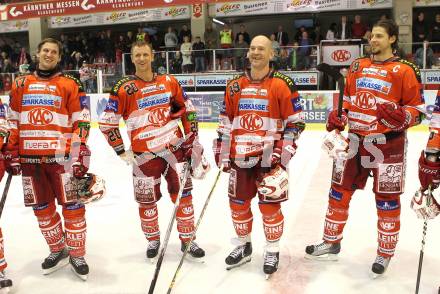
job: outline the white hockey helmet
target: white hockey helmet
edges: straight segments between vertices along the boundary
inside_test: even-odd
[[[287,192],[288,188],[288,174],[283,168],[278,165],[278,166],[273,169],[268,173],[264,175],[263,179],[260,182],[258,188],[258,192],[264,196],[269,198],[276,199],[280,198],[283,194]]]

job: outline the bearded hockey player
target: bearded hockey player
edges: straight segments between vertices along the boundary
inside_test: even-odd
[[[153,53],[151,47],[143,41],[137,41],[132,46],[132,60],[136,68],[136,72],[134,76],[125,77],[115,84],[111,92],[107,106],[100,118],[99,125],[109,144],[120,158],[129,164],[133,164],[133,182],[135,198],[139,205],[139,213],[142,231],[149,243],[147,248],[146,255],[150,260],[157,256],[160,245],[160,237],[157,202],[161,197],[160,185],[162,174],[166,179],[171,200],[175,202],[178,196],[184,166],[188,160],[192,161],[191,171],[193,176],[203,177],[203,172],[208,166],[200,168],[202,155],[203,150],[197,139],[198,128],[195,109],[175,78],[169,75],[155,75],[152,70]],[[181,250],[184,251],[186,246],[190,246],[189,253],[193,258],[201,259],[206,253],[194,241],[189,244],[189,240],[194,230],[194,214],[192,200],[192,185],[191,176],[184,180],[185,184],[177,212],[177,228],[181,242]],[[126,123],[132,148],[126,149],[120,134],[119,122],[122,117]],[[180,119],[184,129],[184,135],[178,124]]]
[[[252,249],[251,236],[253,215],[251,209],[251,201],[257,194],[259,199],[259,208],[262,214],[264,230],[267,243],[265,249],[263,270],[267,277],[277,271],[279,260],[279,242],[283,233],[284,219],[281,209],[281,202],[288,200],[288,175],[286,171],[289,161],[296,151],[296,141],[305,127],[301,112],[300,98],[293,81],[288,77],[271,69],[269,63],[273,56],[271,42],[266,36],[257,36],[252,40],[248,54],[251,65],[251,69],[241,76],[230,81],[227,86],[222,109],[219,118],[218,137],[214,142],[214,152],[217,165],[229,174],[229,185],[228,192],[233,224],[240,243],[229,255],[226,259],[227,269],[233,268],[251,260]]]
[[[406,131],[409,127],[419,124],[424,105],[423,98],[421,94],[420,73],[416,66],[392,54],[397,50],[398,27],[392,20],[386,20],[377,22],[373,27],[370,43],[372,56],[355,60],[350,67],[344,92],[343,113],[341,117],[337,117],[337,109],[328,114],[327,131],[337,130],[342,131],[348,123],[348,142],[350,146],[347,156],[334,159],[332,182],[329,194],[329,203],[325,219],[323,243],[306,247],[306,258],[336,260],[341,248],[344,227],[348,218],[349,203],[356,189],[363,189],[371,172],[374,179],[373,190],[375,197],[378,218],[377,225],[378,239],[377,256],[371,268],[373,278],[385,272],[395,252],[400,228],[400,196],[404,190],[406,142]]]
[[[411,207],[420,219],[434,219],[440,212],[440,206],[436,200],[432,195],[432,191],[437,188],[440,182],[440,133],[439,135],[440,127],[440,89],[437,93],[436,100],[429,127],[430,133],[426,148],[421,154],[419,160],[419,177],[421,188],[414,196],[411,203]]]
[[[32,207],[38,221],[40,229],[49,247],[51,253],[42,264],[43,274],[49,274],[70,262],[73,270],[83,281],[87,279],[89,268],[84,258],[85,254],[86,230],[85,207],[78,199],[77,191],[71,188],[76,188],[75,178],[82,178],[87,172],[91,153],[86,145],[90,127],[90,108],[88,100],[79,81],[73,77],[61,73],[59,65],[62,47],[61,43],[53,38],[43,39],[38,46],[39,61],[35,74],[18,77],[13,84],[10,94],[10,105],[9,120],[11,128],[8,143],[4,148],[4,153],[13,174],[19,174],[22,170],[22,179],[25,205]],[[60,215],[56,210],[55,199],[61,205],[64,219],[64,230]]]

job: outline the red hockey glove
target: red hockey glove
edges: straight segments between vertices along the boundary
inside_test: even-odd
[[[84,176],[87,172],[89,168],[90,163],[90,159],[91,153],[87,145],[83,144],[81,144],[79,148],[79,151],[78,156],[72,165],[72,173],[75,177],[80,178]]]
[[[330,132],[336,129],[340,131],[343,131],[348,122],[348,118],[345,112],[343,110],[341,117],[338,117],[337,112],[339,111],[335,110],[334,110],[329,113],[327,121],[326,126],[327,131]]]
[[[230,159],[223,154],[222,153],[222,144],[223,142],[219,139],[215,139],[213,143],[213,151],[215,159],[216,165],[224,172],[228,172],[231,168]]]
[[[396,106],[390,103],[384,104],[377,104],[377,117],[378,121],[388,128],[394,131],[402,131],[408,128],[411,120],[411,114],[405,110],[402,106]]]
[[[181,149],[182,149],[185,160],[190,160],[192,155],[193,149],[196,139],[196,135],[194,133],[190,133],[192,134],[188,135],[184,142],[181,145]]]
[[[19,154],[18,147],[12,147],[6,146],[5,150],[3,151],[3,155],[5,162],[5,168],[7,172],[13,175],[20,175],[21,173],[21,167]]]
[[[285,169],[290,161],[290,159],[294,156],[296,152],[297,146],[293,141],[289,144],[284,140],[280,140],[275,143],[275,144],[271,159],[271,167],[272,169],[279,165]]]
[[[440,180],[440,162],[433,162],[425,159],[424,151],[423,150],[419,159],[419,169],[418,173],[421,186],[423,190],[427,189],[429,185],[432,185],[432,188],[436,188],[439,184]]]

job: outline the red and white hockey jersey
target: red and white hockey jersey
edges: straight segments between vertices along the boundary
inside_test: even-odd
[[[349,126],[349,131],[364,136],[373,133],[386,133],[391,131],[389,128],[378,122],[376,114],[378,103],[393,103],[404,107],[411,115],[410,126],[420,123],[420,112],[424,112],[424,103],[422,89],[420,81],[420,72],[416,66],[406,60],[396,57],[394,57],[383,62],[377,62],[369,58],[360,58],[353,62],[350,68],[346,81],[344,96],[343,108],[348,110]]]
[[[40,78],[36,74],[18,77],[14,82],[10,94],[10,110],[8,114],[11,129],[8,144],[19,146],[19,153],[21,157],[48,157],[68,155],[72,142],[86,144],[90,129],[90,102],[83,90],[81,82],[72,76],[58,73],[47,79]]]

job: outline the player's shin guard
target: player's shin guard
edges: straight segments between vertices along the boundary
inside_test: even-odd
[[[347,220],[348,216],[349,203],[354,192],[355,191],[345,190],[340,188],[331,187],[329,194],[329,202],[325,220],[323,240],[329,243],[337,243],[341,241],[343,234],[343,230]]]
[[[186,195],[185,190],[181,199],[176,213],[176,217],[177,229],[179,233],[179,237],[182,242],[185,243],[189,241],[194,231],[194,211],[192,201],[192,194]],[[195,237],[192,239],[195,240]]]
[[[69,204],[63,206],[63,213],[65,225],[66,235],[66,243],[71,257],[80,257],[84,256],[86,252],[85,248],[86,238],[86,229],[85,208],[83,204]]]
[[[144,234],[147,240],[151,242],[160,239],[160,233],[158,219],[158,211],[156,203],[152,204],[139,204],[139,214],[141,222],[141,227]]]
[[[49,247],[51,252],[58,252],[62,251],[65,247],[64,235],[60,215],[56,211],[54,201],[47,204],[37,205],[33,207],[34,214],[37,218],[41,232],[47,243]]]
[[[243,242],[250,242],[250,235],[252,231],[253,217],[251,209],[251,204],[250,200],[243,201],[239,200],[230,200],[230,205],[232,216],[233,225],[237,235]]]
[[[387,195],[387,197],[381,197],[380,195],[376,195],[376,203],[378,218],[377,226],[378,234],[378,245],[377,254],[384,257],[389,258],[394,255],[395,250],[398,240],[400,228],[400,195]]]
[[[273,244],[277,244],[281,237],[283,233],[284,217],[281,211],[281,207],[280,203],[259,203],[259,207],[263,217],[263,226],[267,242]],[[268,246],[274,248],[278,246]]]
[[[4,255],[4,251],[2,230],[0,228],[0,272],[2,272],[7,266],[7,264]]]

